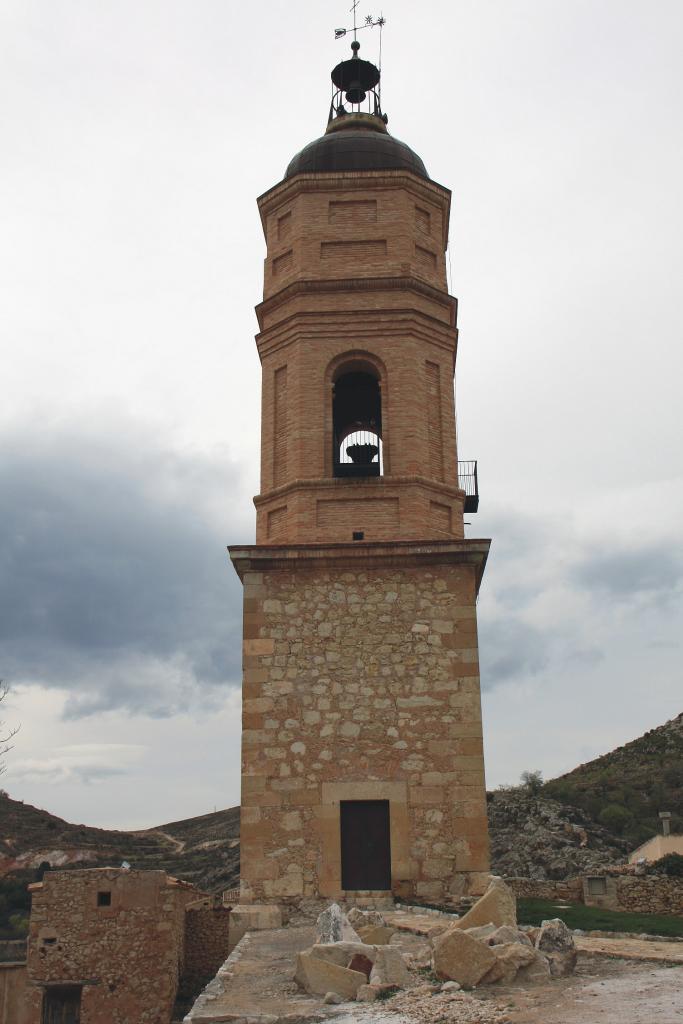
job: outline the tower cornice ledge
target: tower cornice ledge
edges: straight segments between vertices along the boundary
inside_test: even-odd
[[[363,570],[368,568],[423,567],[431,565],[458,564],[473,565],[476,570],[476,586],[478,592],[491,544],[490,539],[462,539],[464,540],[419,542],[411,541],[369,542],[361,541],[333,544],[237,545],[228,547],[229,556],[237,573],[243,582],[245,573],[297,569],[331,569],[356,567]]]
[[[456,327],[458,299],[414,276],[380,276],[375,277],[327,279],[310,279],[294,281],[258,304],[255,308],[260,330],[264,331],[264,317],[277,307],[298,295],[316,293],[401,290],[417,292],[448,309],[450,314],[450,326]]]
[[[375,477],[350,478],[321,477],[297,477],[283,485],[263,492],[253,498],[254,504],[257,508],[268,501],[285,496],[292,491],[300,489],[325,490],[337,491],[347,497],[352,497],[351,491],[374,490],[380,492],[391,491],[402,486],[416,484],[438,493],[441,497],[445,495],[463,502],[467,494],[463,489],[451,486],[443,481],[413,473],[412,475],[387,475]]]

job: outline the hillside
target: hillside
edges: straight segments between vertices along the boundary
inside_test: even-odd
[[[607,754],[603,755],[544,785],[541,792],[543,796],[581,809],[613,833],[623,837],[632,849],[662,829],[658,814],[659,810],[672,812],[671,829],[675,832],[683,832],[683,713],[675,718]]]
[[[136,832],[115,831],[71,824],[47,812],[0,794],[0,875],[37,869],[46,862],[53,868],[75,866],[88,867],[119,864],[126,859],[135,868],[161,869],[194,883],[202,890],[217,892],[235,885],[239,877],[239,808],[233,808]]]

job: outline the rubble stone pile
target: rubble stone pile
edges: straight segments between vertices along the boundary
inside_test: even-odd
[[[440,922],[429,930],[431,958],[423,964],[409,963],[413,969],[431,972],[437,984],[430,986],[430,993],[449,1003],[464,999],[462,990],[518,980],[528,982],[565,976],[574,970],[577,954],[571,932],[560,919],[544,921],[540,928],[518,928],[515,898],[502,879],[494,877],[483,895],[462,918]],[[326,1004],[352,1000],[368,1002],[396,995],[403,990],[416,991],[425,980],[411,971],[399,947],[389,944],[394,931],[380,912],[352,909],[347,916],[335,903],[318,916],[315,945],[298,954],[294,981],[309,994],[323,997]]]

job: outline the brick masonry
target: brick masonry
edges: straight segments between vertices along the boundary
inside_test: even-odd
[[[263,302],[257,309],[262,330],[256,339],[262,364],[262,440],[261,493],[257,498],[257,543],[351,541],[353,531],[363,531],[367,540],[463,537],[463,495],[458,482],[452,381],[456,354],[455,302],[446,290],[444,250],[450,199],[448,190],[403,171],[300,175],[277,186],[259,200],[268,247]],[[333,479],[332,394],[337,375],[352,368],[370,371],[379,381],[382,399],[384,477],[353,481]],[[286,273],[275,272],[283,244],[291,255]],[[425,246],[432,246],[434,262],[424,260]]]

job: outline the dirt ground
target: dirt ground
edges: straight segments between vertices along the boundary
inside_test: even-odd
[[[507,1012],[511,1024],[654,1024],[683,1024],[683,967],[675,965],[661,966],[655,964],[580,953],[576,973],[571,977],[525,987],[511,985],[497,991],[499,1003],[503,996],[507,1003]]]

